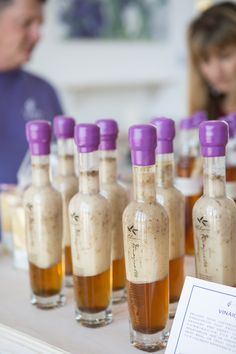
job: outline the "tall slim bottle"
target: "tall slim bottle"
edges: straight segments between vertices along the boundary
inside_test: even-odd
[[[26,221],[26,236],[29,267],[30,282],[32,291],[32,303],[41,308],[50,308],[62,304],[63,300],[62,290],[64,273],[63,269],[62,254],[62,203],[60,193],[55,190],[51,185],[49,179],[49,159],[50,149],[51,127],[48,122],[39,120],[26,123],[26,136],[29,143],[32,165],[32,184],[25,192],[23,201]]]
[[[99,177],[99,160],[98,149],[100,138],[99,127],[93,124],[78,124],[75,129],[75,140],[79,153],[79,168],[80,174],[79,193],[74,196],[70,202],[69,209],[71,232],[72,259],[73,265],[74,292],[76,303],[76,318],[83,325],[89,327],[97,327],[106,325],[112,321],[111,303],[112,293],[112,275],[111,252],[110,212],[109,202],[100,194]]]
[[[127,295],[130,324],[130,339],[132,344],[139,349],[146,351],[152,351],[159,350],[165,347],[163,332],[167,324],[168,317],[169,291],[169,282],[168,278],[169,266],[169,249],[168,226],[168,217],[166,212],[162,206],[156,202],[155,187],[155,164],[156,132],[155,128],[150,125],[134,125],[129,130],[129,142],[132,156],[133,174],[134,200],[126,207],[123,216],[124,246],[127,283]]]
[[[122,218],[123,212],[128,203],[127,191],[117,182],[117,157],[116,142],[118,135],[118,126],[116,121],[111,119],[101,119],[96,122],[100,129],[100,143],[99,147],[100,153],[100,184],[102,193],[108,200],[110,204],[111,220],[112,251],[113,288],[113,303],[119,303],[126,300],[125,291],[126,280],[124,254],[123,239]]]
[[[64,116],[58,116],[54,118],[54,133],[57,139],[58,147],[58,169],[57,174],[53,182],[54,187],[60,192],[62,197],[63,215],[63,242],[65,262],[65,285],[69,287],[73,285],[72,276],[71,242],[70,231],[68,207],[71,199],[78,191],[78,179],[75,174],[74,159],[74,141],[73,143],[75,120],[72,118]]]
[[[204,157],[204,195],[194,204],[193,215],[194,235],[196,272],[198,278],[231,286],[236,286],[236,260],[235,256],[236,242],[236,205],[230,198],[226,197],[225,174],[225,149],[228,139],[228,127],[225,122],[215,121],[201,123],[200,130],[200,139],[202,156]]]
[[[170,318],[174,317],[177,305],[182,289],[184,281],[184,266],[185,244],[185,199],[182,193],[174,187],[174,167],[173,144],[173,140],[175,136],[175,123],[172,119],[164,118],[156,118],[152,120],[152,124],[156,127],[157,133],[156,164],[156,197],[158,202],[164,207],[167,212],[169,220],[169,274],[170,314]]]
[[[228,143],[226,147],[226,192],[227,196],[231,198],[236,202],[236,122],[234,118],[229,115],[227,118],[227,116],[222,118],[221,120],[225,120],[229,127],[229,139]]]
[[[193,255],[194,253],[193,231],[192,218],[192,211],[195,201],[201,196],[202,192],[202,165],[198,157],[198,151],[196,143],[194,141],[195,134],[195,130],[192,119],[188,118],[182,120],[180,124],[179,149],[179,154],[176,171],[175,186],[179,190],[184,194],[186,203],[185,204],[185,253],[188,255]]]

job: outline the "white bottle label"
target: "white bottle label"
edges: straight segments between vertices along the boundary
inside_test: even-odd
[[[189,178],[183,177],[176,177],[175,180],[175,186],[178,190],[182,192],[183,195],[188,196],[193,196],[201,193],[202,187],[202,178],[200,177],[193,177]]]
[[[73,273],[78,276],[95,276],[108,270],[111,265],[111,242],[110,219],[109,205],[106,199],[99,195],[91,196],[87,195],[77,194],[71,201],[69,207],[70,218],[71,238],[73,269]]]
[[[216,199],[203,197],[194,205],[193,214],[194,239],[197,275],[199,278],[232,286],[236,286],[236,264],[235,260],[236,238],[236,207],[233,202],[225,198]]]
[[[139,210],[132,209],[132,204],[127,207],[124,213],[123,219],[124,241],[125,256],[126,270],[126,274],[128,281],[138,284],[145,283],[151,283],[165,278],[168,274],[169,253],[168,224],[166,215],[158,210],[158,206],[149,207],[144,211],[141,206]]]
[[[31,263],[40,268],[45,269],[57,264],[61,261],[62,257],[62,210],[61,203],[57,205],[58,199],[55,200],[52,194],[52,198],[49,197],[46,203],[41,204],[33,201],[25,200],[24,206],[26,221],[26,238],[27,242],[28,258]]]

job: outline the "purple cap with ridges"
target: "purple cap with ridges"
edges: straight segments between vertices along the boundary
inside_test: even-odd
[[[29,147],[31,155],[36,156],[49,155],[50,153],[51,128],[51,124],[48,121],[44,120],[35,120],[28,122],[26,125],[26,137],[29,144]]]
[[[199,128],[199,125],[203,122],[208,120],[207,113],[204,111],[198,111],[194,113],[193,113],[192,117],[193,127],[195,128]]]
[[[181,130],[189,130],[194,128],[192,119],[190,118],[183,118],[185,119],[181,119],[180,124],[179,126]]]
[[[54,133],[57,139],[64,139],[73,138],[74,136],[74,134],[75,120],[71,117],[60,115],[62,116],[56,116],[54,119],[53,123]]]
[[[164,154],[173,153],[173,140],[175,136],[175,123],[172,119],[168,118],[160,117],[161,118],[156,118],[152,119],[151,124],[156,127],[157,133],[157,143],[156,154]]]
[[[131,151],[132,164],[138,166],[149,166],[155,164],[155,151],[157,143],[156,130],[155,126],[150,125],[134,125],[129,128],[129,134],[128,138]]]
[[[223,121],[219,121],[215,120],[216,121],[209,121],[201,123],[199,129],[199,137],[201,146],[201,150],[202,156],[207,157],[216,157],[225,156],[225,148],[228,141],[228,134],[229,136],[228,129],[228,125],[227,123]]]
[[[94,124],[79,124],[75,126],[74,138],[79,152],[82,153],[87,153],[95,151],[97,151],[99,146],[100,140],[100,130],[98,126]]]
[[[100,119],[96,121],[96,125],[100,128],[100,141],[99,150],[115,150],[116,148],[116,143],[118,135],[119,130],[118,129],[118,125],[116,121],[112,119]]]

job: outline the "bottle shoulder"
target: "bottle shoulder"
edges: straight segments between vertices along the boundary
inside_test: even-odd
[[[167,219],[168,219],[168,216],[166,211],[163,206],[159,203],[158,202],[150,203],[144,203],[135,201],[131,201],[127,206],[124,212],[124,215],[132,214],[134,215],[136,214],[140,216],[141,218],[141,215],[145,216],[154,215],[158,215],[163,214],[161,215]]]
[[[170,199],[178,201],[184,201],[185,197],[184,196],[176,187],[172,186],[169,188],[165,188],[157,187],[156,189],[156,193],[157,199],[158,201],[158,196],[162,196],[167,199]]]
[[[61,199],[60,193],[50,184],[48,184],[48,185],[40,187],[39,187],[32,185],[26,189],[26,190],[24,193],[24,198],[35,197],[41,197],[39,196],[46,198],[57,198]]]
[[[128,201],[128,194],[124,187],[122,186],[118,183],[111,183],[113,184],[102,185],[101,188],[101,194],[107,198],[109,199],[120,198],[124,200],[124,199]]]
[[[69,205],[70,210],[75,209],[77,209],[81,207],[86,208],[93,208],[91,209],[102,208],[109,209],[109,204],[107,199],[102,195],[100,193],[91,195],[87,194],[77,193],[72,198]]]
[[[76,193],[78,190],[79,185],[79,181],[77,177],[75,175],[65,176],[59,175],[54,178],[53,183],[52,183],[54,188],[61,193],[69,191]]]
[[[24,193],[23,200],[23,204],[25,208],[27,205],[38,208],[47,214],[50,210],[50,213],[54,212],[57,213],[57,211],[62,209],[62,199],[60,193],[56,191],[53,187],[49,186],[41,188],[36,188],[38,187],[30,186]]]
[[[236,215],[236,205],[234,201],[230,198],[225,196],[226,197],[218,198],[214,198],[206,196],[203,195],[198,199],[194,205],[193,212],[193,213],[197,213],[199,211],[207,211],[207,213],[216,214],[227,214],[231,213]]]

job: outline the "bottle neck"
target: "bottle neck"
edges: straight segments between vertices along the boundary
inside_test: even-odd
[[[99,175],[101,184],[108,184],[115,183],[117,179],[117,154],[116,150],[112,150],[108,151],[100,151],[100,161],[99,170],[100,174]]]
[[[226,195],[225,186],[225,157],[212,157],[208,158],[204,158],[204,195],[211,197],[223,197]]]
[[[32,172],[32,185],[39,187],[46,186],[50,184],[49,175],[49,157],[48,155],[46,156],[31,156]]]
[[[171,154],[166,154],[156,155],[156,186],[158,187],[165,188],[169,188],[173,186],[174,174],[174,158],[173,153],[169,153]]]
[[[71,139],[59,139],[58,142],[58,174],[64,176],[76,175],[75,174],[74,157],[74,151],[73,140]]]
[[[80,153],[79,156],[79,164],[80,178],[79,189],[80,193],[85,194],[98,194],[100,190],[99,185],[99,164],[98,151],[93,151],[95,152],[85,153]]]
[[[133,181],[134,195],[134,199],[138,202],[154,203],[156,198],[155,195],[155,166],[153,165],[151,166],[133,166]]]
[[[226,147],[226,163],[227,167],[230,166],[236,166],[236,145],[235,138],[230,138]]]

